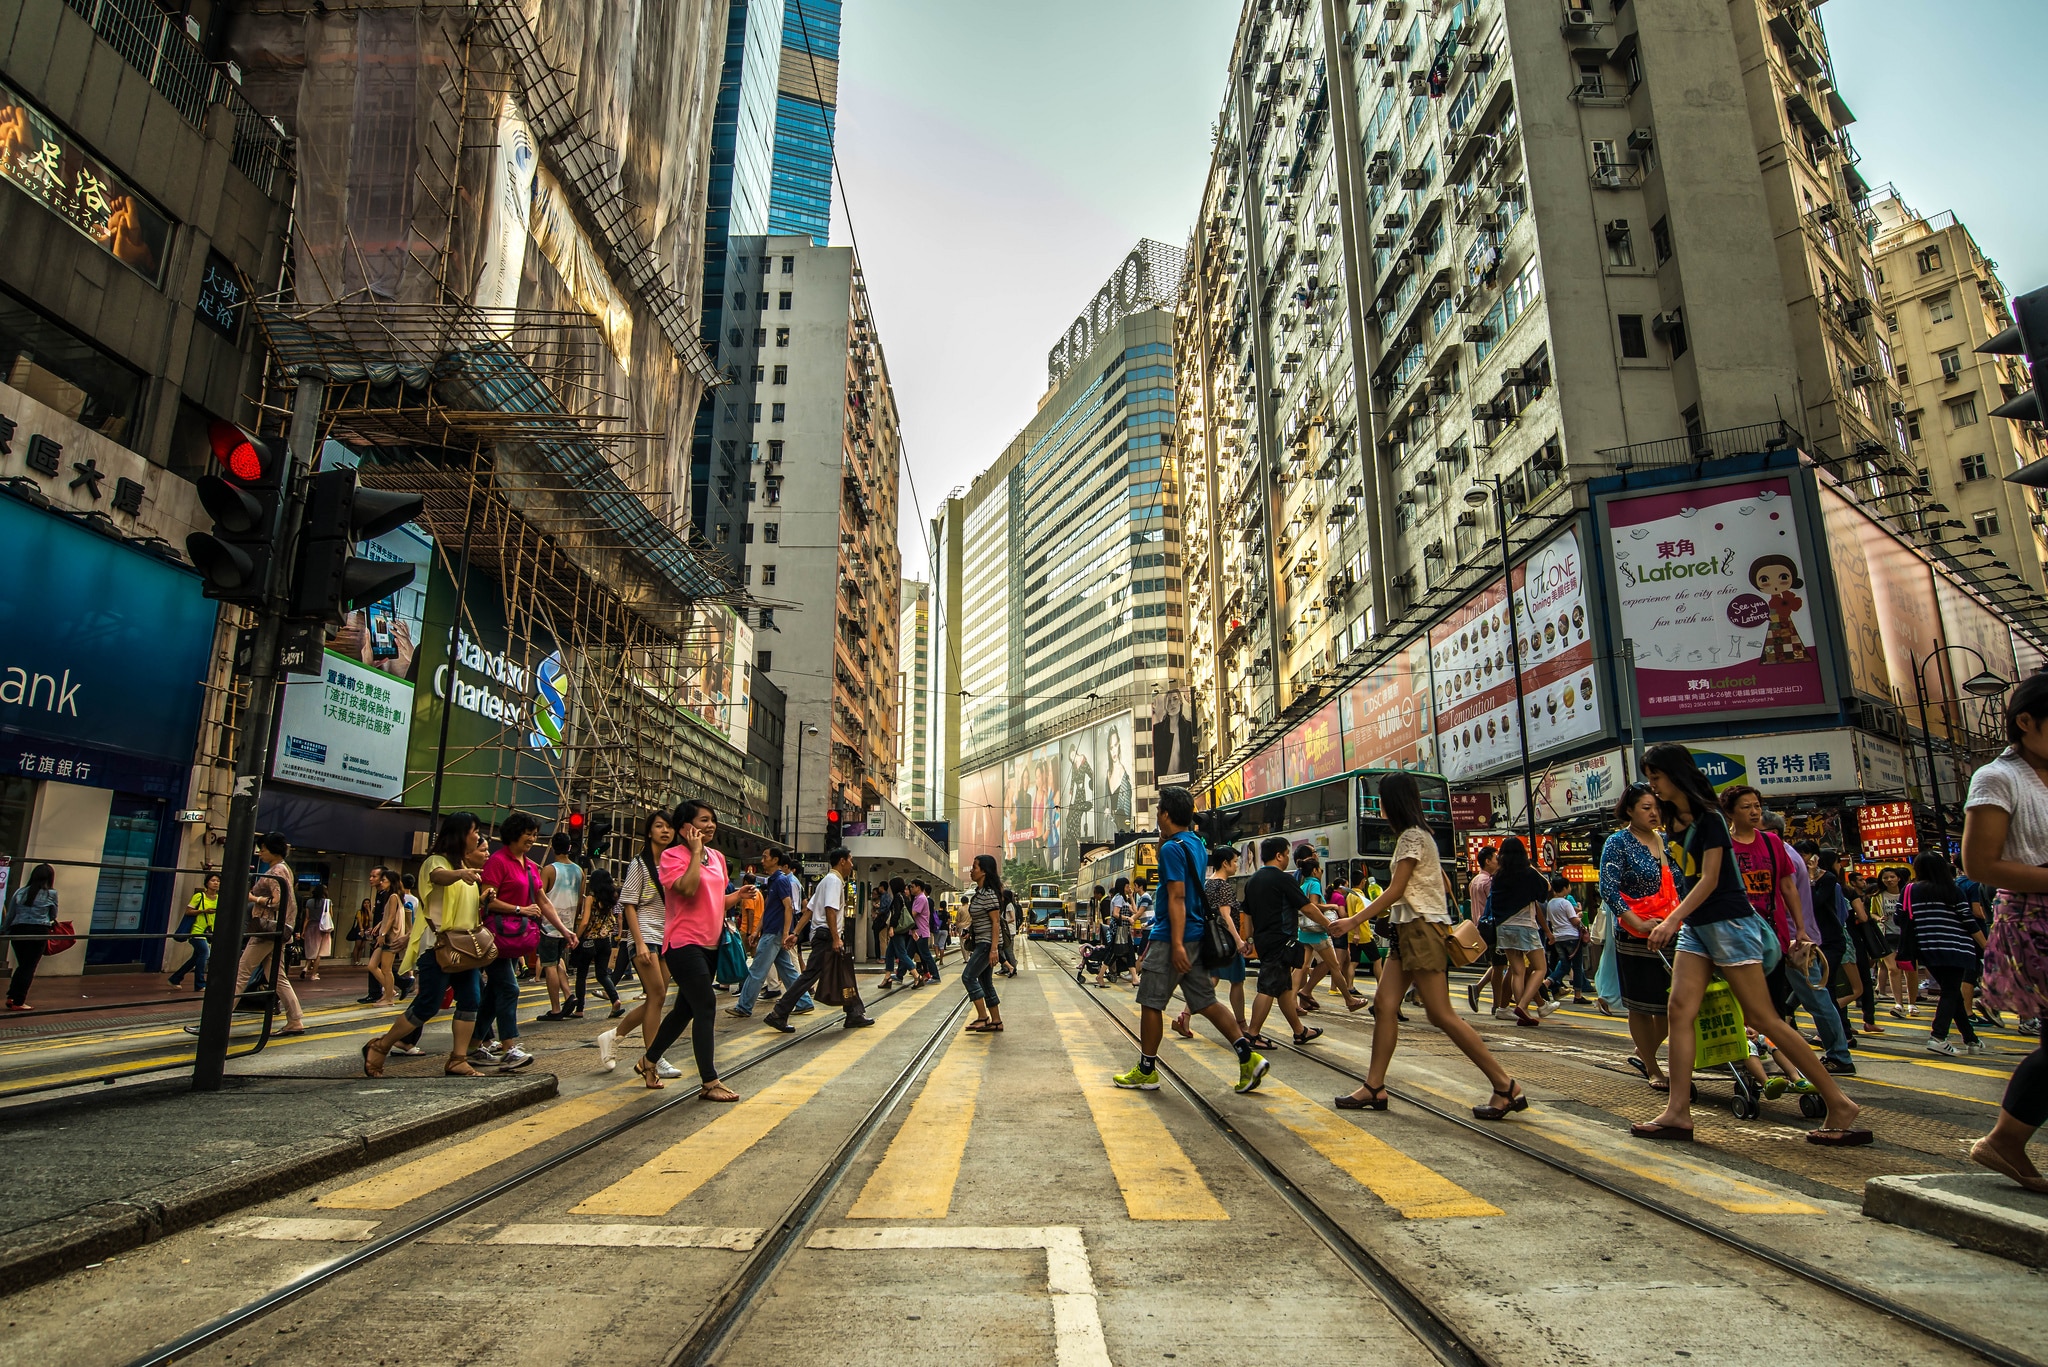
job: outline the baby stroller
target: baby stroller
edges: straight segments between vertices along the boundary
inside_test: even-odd
[[[1083,944],[1075,972],[1076,981],[1085,985],[1087,975],[1103,971],[1106,966],[1109,948],[1092,942]]]
[[[1763,1100],[1774,1100],[1788,1092],[1796,1094],[1802,1115],[1810,1119],[1818,1119],[1826,1115],[1826,1103],[1811,1081],[1786,1071],[1787,1065],[1775,1056],[1767,1041],[1752,1028],[1747,1028],[1749,1058],[1756,1061],[1756,1072],[1762,1072],[1765,1060],[1776,1062],[1781,1071],[1760,1081],[1747,1065],[1747,1061],[1728,1065],[1734,1081],[1732,1112],[1738,1119],[1751,1120],[1759,1117]]]

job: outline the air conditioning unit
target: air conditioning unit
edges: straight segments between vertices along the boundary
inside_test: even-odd
[[[1564,464],[1560,446],[1554,438],[1543,446],[1533,459],[1533,463],[1537,468],[1550,471],[1562,470]]]
[[[1401,185],[1404,190],[1418,190],[1423,188],[1428,184],[1429,176],[1428,172],[1420,168],[1411,168],[1404,171],[1401,178]]]
[[[1464,313],[1470,313],[1475,311],[1478,300],[1477,291],[1472,288],[1468,287],[1458,292],[1453,303],[1457,312]]]
[[[1397,503],[1404,506],[1410,506],[1416,503],[1416,493],[1412,490],[1401,490],[1397,496]]]
[[[1484,52],[1474,52],[1467,55],[1465,69],[1469,72],[1482,72],[1488,70],[1492,64],[1492,54]]]
[[[1461,527],[1472,527],[1477,525],[1478,517],[1475,511],[1469,509],[1459,512],[1457,519],[1457,525]]]
[[[1402,570],[1392,581],[1393,587],[1403,591],[1412,589],[1415,582],[1415,577],[1412,570]]]
[[[1407,219],[1404,214],[1397,212],[1390,212],[1382,216],[1382,226],[1389,231],[1399,232],[1405,228]]]
[[[1904,416],[1907,410],[1906,405],[1900,401],[1893,401],[1890,406],[1891,415],[1896,418]]]
[[[1381,16],[1383,22],[1391,23],[1399,19],[1405,11],[1405,7],[1401,0],[1390,0],[1385,6]]]
[[[1436,472],[1428,467],[1416,472],[1414,478],[1417,485],[1427,487],[1435,486],[1438,482]]]
[[[1381,231],[1374,236],[1372,244],[1375,250],[1388,250],[1394,247],[1398,241],[1398,237],[1395,233],[1387,231]]]
[[[1445,549],[1442,539],[1432,541],[1425,546],[1424,553],[1427,558],[1441,560],[1445,558]]]
[[[1630,150],[1639,151],[1646,150],[1652,146],[1654,139],[1652,130],[1648,128],[1635,128],[1630,133],[1625,143]]]
[[[1463,454],[1460,448],[1447,446],[1438,448],[1435,454],[1436,461],[1440,464],[1451,464],[1459,461]]]
[[[1463,341],[1475,343],[1487,340],[1490,334],[1489,328],[1484,323],[1476,323],[1465,326],[1462,335]]]
[[[1629,220],[1609,220],[1605,226],[1605,234],[1608,242],[1617,242],[1627,239],[1630,233]]]
[[[1571,7],[1566,10],[1564,22],[1567,28],[1580,30],[1596,28],[1599,22],[1592,7]]]
[[[1523,367],[1515,366],[1503,368],[1501,380],[1504,385],[1520,385],[1532,383],[1534,379],[1534,375],[1532,371]]]
[[[1399,76],[1397,72],[1391,69],[1382,73],[1381,84],[1383,88],[1392,89],[1399,84]]]
[[[1437,280],[1431,284],[1426,293],[1426,297],[1432,301],[1439,301],[1449,297],[1452,291],[1449,282],[1444,280]]]
[[[1652,328],[1655,333],[1661,336],[1669,332],[1681,323],[1681,312],[1676,310],[1655,313],[1652,318]]]
[[[1596,166],[1594,176],[1595,182],[1603,187],[1618,188],[1624,184],[1623,170],[1619,165],[1603,163]]]
[[[1471,410],[1471,419],[1476,422],[1481,421],[1491,421],[1495,415],[1494,406],[1490,403],[1474,404]]]
[[[1365,43],[1359,49],[1359,53],[1364,59],[1376,62],[1382,59],[1382,50],[1378,43]]]
[[[1424,96],[1430,94],[1430,83],[1428,74],[1424,72],[1411,73],[1408,79],[1408,87],[1411,95]]]
[[[1840,215],[1837,206],[1831,203],[1823,203],[1813,211],[1813,218],[1818,223],[1831,223],[1837,221]]]
[[[1402,329],[1397,337],[1397,344],[1403,346],[1411,346],[1421,342],[1421,332],[1419,326],[1411,324]]]
[[[1452,392],[1451,381],[1447,378],[1432,378],[1428,383],[1428,392],[1433,395],[1444,395]]]
[[[1399,63],[1405,63],[1413,54],[1412,46],[1404,43],[1391,45],[1389,52],[1389,60]]]
[[[1506,216],[1499,212],[1489,212],[1480,216],[1479,226],[1482,231],[1495,232],[1502,232],[1506,226]]]
[[[1861,386],[1873,383],[1876,378],[1875,368],[1867,365],[1858,365],[1849,368],[1849,381],[1851,385]]]

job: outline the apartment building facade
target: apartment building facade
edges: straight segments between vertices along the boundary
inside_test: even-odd
[[[1892,191],[1874,201],[1878,230],[1873,244],[1884,328],[1888,337],[1910,464],[1943,507],[1939,516],[1959,538],[1991,551],[1990,571],[2013,575],[2038,594],[2045,590],[2043,561],[2048,555],[2048,506],[2039,493],[2003,479],[2048,453],[2040,428],[1990,415],[2028,383],[2020,358],[1979,354],[1975,348],[2012,324],[2003,283],[1969,231],[1952,213],[1921,216]]]
[[[899,747],[896,798],[899,806],[914,820],[931,820],[931,782],[929,709],[930,705],[931,592],[929,583],[905,578],[902,582],[899,633],[898,739]]]
[[[788,733],[820,735],[785,755],[784,789],[795,817],[792,839],[806,852],[822,851],[826,811],[863,812],[894,795],[896,784],[901,563],[895,540],[902,430],[864,283],[852,248],[815,246],[808,235],[731,238],[719,363],[734,380],[715,394],[711,437],[720,471],[708,493],[708,541],[736,565],[751,602],[755,671],[773,678],[785,694]]]

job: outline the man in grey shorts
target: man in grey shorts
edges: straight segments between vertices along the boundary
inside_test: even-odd
[[[1199,963],[1204,921],[1208,911],[1201,892],[1207,864],[1206,845],[1192,833],[1193,800],[1185,787],[1162,788],[1158,805],[1160,885],[1143,952],[1137,1000],[1142,1009],[1140,1061],[1134,1068],[1111,1079],[1120,1088],[1147,1090],[1158,1089],[1157,1054],[1164,1029],[1164,1010],[1178,986],[1189,1011],[1204,1015],[1232,1045],[1241,1067],[1236,1092],[1253,1091],[1271,1066],[1251,1045],[1231,1010],[1216,1001],[1212,977]]]

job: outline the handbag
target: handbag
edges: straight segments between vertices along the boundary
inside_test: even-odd
[[[818,970],[812,993],[814,1000],[822,1005],[843,1006],[858,1000],[858,987],[855,968],[850,954],[843,950],[834,950],[828,947],[812,955],[812,966]]]
[[[196,923],[197,917],[196,913],[187,911],[183,916],[172,934],[172,939],[181,943],[189,942]]]
[[[57,955],[66,952],[78,942],[70,921],[55,921],[50,928],[51,932],[46,941],[45,948],[46,955]]]
[[[728,985],[737,984],[746,978],[749,966],[741,936],[729,926],[721,936],[716,959],[715,980],[719,983]]]
[[[1445,952],[1449,964],[1454,967],[1470,966],[1487,953],[1487,946],[1479,924],[1469,919],[1459,922],[1448,930],[1445,941]]]
[[[1695,1068],[1706,1068],[1738,1063],[1750,1056],[1743,1013],[1732,989],[1724,979],[1716,977],[1704,991],[1695,1023]]]
[[[323,933],[332,933],[334,926],[331,910],[331,902],[322,901],[318,924],[318,929]]]
[[[444,931],[436,933],[433,951],[436,961],[445,972],[454,973],[485,966],[499,958],[499,947],[489,929],[479,927],[471,930]]]

